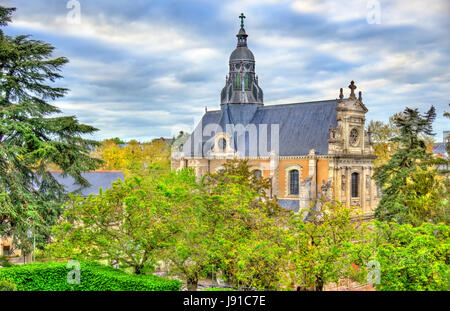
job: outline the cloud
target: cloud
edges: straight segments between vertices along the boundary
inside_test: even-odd
[[[77,115],[79,119],[100,129],[95,138],[120,137],[124,139],[136,138],[142,140],[173,135],[180,129],[190,130],[203,113],[205,105],[210,109],[219,109],[219,96],[228,72],[228,57],[236,45],[236,35],[239,25],[238,15],[244,11],[249,45],[256,58],[256,70],[265,95],[265,105],[337,98],[340,86],[346,89],[350,80],[355,80],[369,110],[367,119],[387,120],[393,113],[403,110],[405,106],[418,107],[423,111],[433,104],[439,115],[434,125],[440,140],[448,122],[441,116],[450,99],[450,74],[447,69],[450,58],[448,0],[422,1],[379,1],[381,18],[380,24],[368,24],[367,19],[369,1],[281,0],[233,0],[221,2],[202,0],[133,1],[132,6],[126,1],[80,1],[82,17],[80,26],[66,23],[66,1],[56,0],[16,0],[5,3],[18,8],[13,24],[4,30],[8,34],[30,33],[36,38],[45,40],[57,47],[56,54],[69,57],[70,62],[63,71],[65,78],[57,83],[70,89],[68,96],[57,103],[64,113]]]

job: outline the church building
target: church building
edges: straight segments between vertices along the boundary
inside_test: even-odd
[[[356,85],[352,80],[349,85],[350,93],[348,97],[344,96],[343,88],[340,89],[339,98],[320,101],[293,103],[277,105],[264,105],[263,94],[255,70],[255,57],[247,45],[247,36],[243,21],[245,17],[241,14],[241,26],[237,36],[237,46],[229,57],[229,70],[225,85],[220,94],[220,110],[206,111],[201,120],[187,140],[173,151],[171,160],[172,170],[187,167],[193,168],[198,177],[219,171],[226,160],[232,158],[247,159],[255,174],[272,179],[273,193],[282,207],[298,212],[308,207],[317,199],[323,196],[329,199],[341,201],[344,205],[361,209],[366,216],[371,216],[381,197],[372,178],[375,157],[373,151],[370,133],[365,130],[365,115],[368,110],[363,102],[361,91],[357,97],[355,93]]]

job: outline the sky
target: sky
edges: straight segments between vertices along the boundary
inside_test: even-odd
[[[92,125],[99,129],[91,138],[100,139],[116,137],[146,141],[159,137],[172,137],[181,130],[190,131],[206,110],[217,110],[220,106],[220,92],[225,84],[229,56],[236,46],[236,34],[239,29],[239,15],[243,11],[249,47],[255,55],[259,84],[264,92],[264,104],[268,105],[334,99],[339,96],[339,88],[344,88],[344,96],[349,96],[348,82],[354,80],[358,91],[362,91],[363,101],[369,110],[365,119],[387,121],[390,116],[406,107],[417,108],[424,113],[433,104],[438,112],[434,127],[436,141],[442,141],[442,130],[450,130],[449,121],[441,115],[450,109],[450,0],[347,0],[343,1],[305,0],[136,0],[132,1],[118,0],[0,0],[0,5],[17,8],[11,24],[2,30],[8,35],[29,34],[35,39],[45,40],[55,46],[55,56],[67,56],[70,61],[63,69],[64,78],[54,84],[71,89],[66,97],[53,103],[66,115],[76,115],[80,122]]]

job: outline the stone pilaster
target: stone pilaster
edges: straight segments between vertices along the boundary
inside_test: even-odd
[[[348,167],[345,167],[346,171],[346,190],[345,188],[346,194],[346,206],[349,207],[351,206],[351,180],[350,171],[350,167],[346,166]]]
[[[279,183],[278,178],[279,160],[278,156],[275,151],[271,151],[270,156],[270,176],[272,179],[272,191],[273,195],[278,195],[279,191],[278,185]]]
[[[317,180],[317,174],[316,170],[317,162],[315,155],[315,150],[311,149],[309,153],[308,168],[308,175],[311,179],[311,198],[317,198],[317,183],[316,178]]]
[[[363,212],[364,213],[366,213],[366,177],[365,168],[364,165],[361,169],[360,186],[361,190],[360,195],[360,205]]]

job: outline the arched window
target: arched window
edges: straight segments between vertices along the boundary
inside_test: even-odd
[[[241,89],[241,78],[239,74],[236,74],[235,79],[235,85],[236,89]]]
[[[221,151],[225,151],[226,149],[227,142],[225,138],[220,138],[218,141],[218,150]]]
[[[298,195],[299,193],[299,171],[295,169],[289,171],[289,194],[294,195]]]
[[[248,72],[246,75],[245,73],[244,84],[245,89],[248,89],[246,90],[250,89],[250,78]]]
[[[359,196],[358,189],[359,191],[359,174],[357,173],[352,173],[351,176],[351,195],[354,199],[355,198]]]
[[[257,169],[253,171],[254,176],[258,179],[261,179],[262,175],[262,171],[258,169]]]

